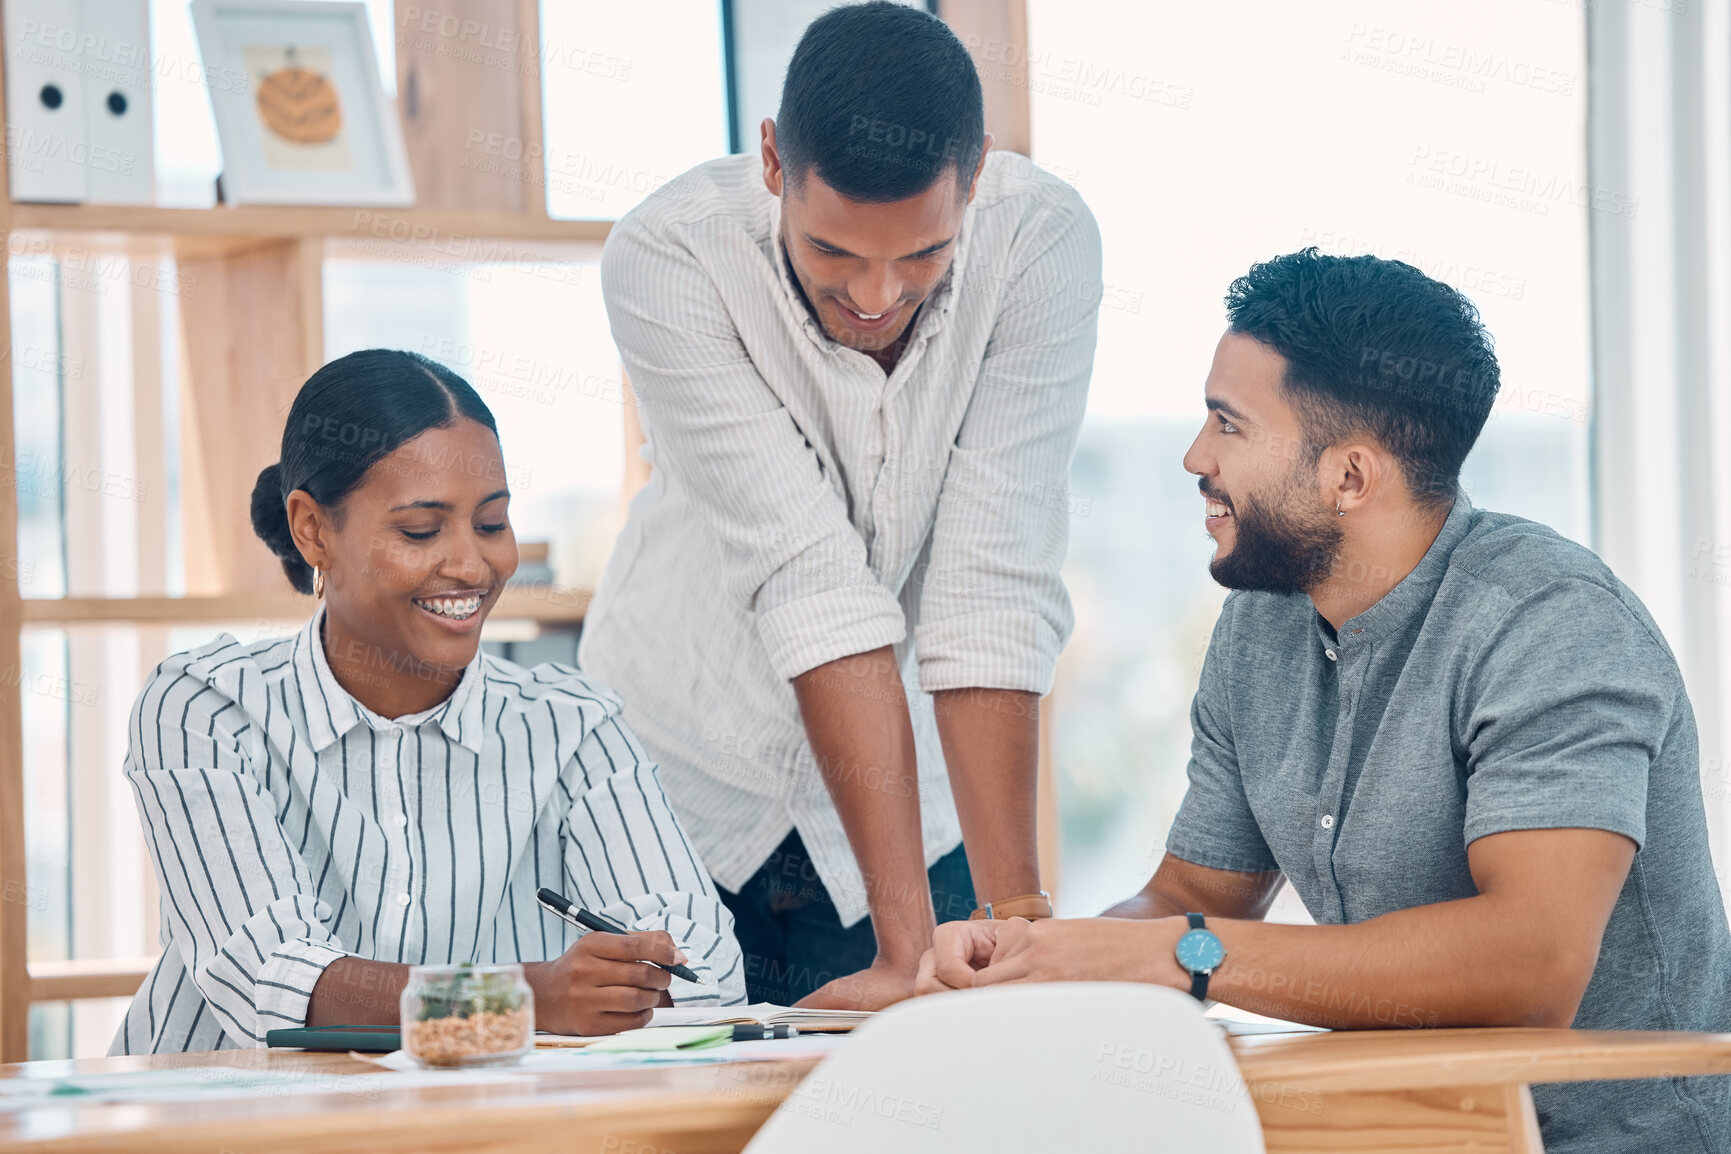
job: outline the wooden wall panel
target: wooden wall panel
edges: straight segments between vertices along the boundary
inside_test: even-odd
[[[250,531],[250,496],[259,471],[278,460],[283,422],[299,386],[322,361],[321,243],[310,239],[274,243],[226,255],[181,258],[182,277],[197,277],[198,300],[182,304],[181,478],[188,595],[284,591],[285,583],[279,562]]]
[[[1028,45],[1026,0],[940,0],[939,13],[972,53],[982,81],[986,128],[994,137],[994,148],[1031,155],[1031,133],[1027,57]]]
[[[29,979],[27,965],[28,920],[22,751],[23,747],[22,707],[20,696],[22,610],[18,577],[18,518],[11,354],[9,276],[0,274],[0,450],[6,451],[4,470],[11,473],[0,485],[0,670],[12,670],[13,676],[0,679],[0,1062],[22,1061],[28,1058]],[[9,233],[12,222],[7,166],[0,164],[0,233]],[[4,52],[0,50],[0,123],[4,123]]]
[[[544,214],[539,115],[539,62],[536,11],[521,0],[442,0],[436,5],[396,0],[395,19],[399,109],[416,190],[417,208],[488,209]],[[473,161],[486,161],[488,172],[476,167]]]

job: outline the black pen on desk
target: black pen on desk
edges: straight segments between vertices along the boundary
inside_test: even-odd
[[[735,1042],[780,1039],[798,1037],[800,1033],[797,1027],[782,1024],[772,1025],[752,1024],[735,1024],[732,1029],[731,1040]]]
[[[537,891],[538,902],[555,915],[572,924],[587,930],[615,934],[627,934],[631,932],[625,928],[578,906],[562,895],[544,887]],[[664,965],[653,962],[646,962],[679,978],[696,983],[702,983],[701,979],[685,965]]]

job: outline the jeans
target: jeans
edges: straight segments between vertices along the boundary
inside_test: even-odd
[[[734,915],[736,933],[743,952],[748,1000],[790,1005],[833,979],[870,967],[876,955],[876,940],[870,916],[845,929],[796,829],[783,842],[736,894],[718,886],[719,896]],[[937,922],[967,919],[976,902],[964,848],[959,846],[932,865],[928,872]]]

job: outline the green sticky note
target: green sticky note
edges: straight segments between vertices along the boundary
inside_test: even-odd
[[[677,1051],[701,1049],[729,1042],[732,1037],[732,1025],[672,1027],[649,1027],[625,1031],[588,1045],[585,1051]]]

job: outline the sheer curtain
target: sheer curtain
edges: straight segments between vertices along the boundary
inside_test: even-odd
[[[1594,544],[1607,563],[1643,598],[1667,636],[1684,670],[1700,729],[1703,787],[1722,891],[1731,894],[1731,726],[1725,721],[1731,688],[1731,347],[1731,0],[1586,0],[1590,67],[1589,160],[1594,390]]]

